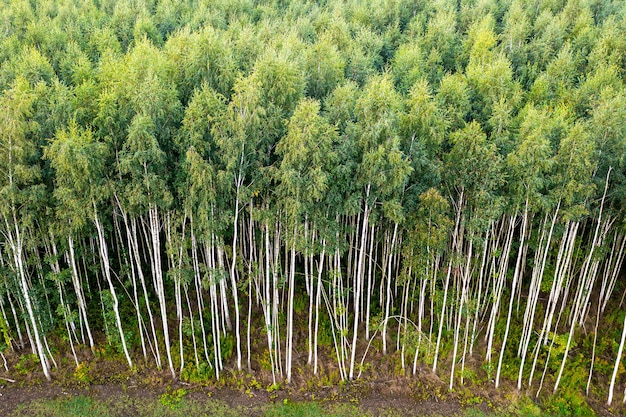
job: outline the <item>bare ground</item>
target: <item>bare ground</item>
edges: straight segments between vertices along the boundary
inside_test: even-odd
[[[457,384],[451,393],[448,388],[448,382],[443,380],[428,367],[419,368],[415,376],[399,376],[390,365],[397,362],[380,357],[371,358],[376,365],[365,371],[361,380],[345,383],[312,375],[305,362],[297,369],[290,384],[282,384],[278,389],[270,388],[272,375],[265,371],[235,371],[229,368],[223,372],[221,382],[190,384],[172,380],[167,371],[158,371],[146,364],[138,366],[139,370],[129,370],[123,361],[114,361],[91,357],[85,353],[87,370],[82,381],[77,376],[73,361],[60,361],[60,367],[54,372],[52,381],[45,381],[36,364],[22,363],[20,368],[17,355],[9,358],[11,373],[0,370],[0,416],[8,416],[20,407],[35,401],[86,396],[98,401],[111,402],[119,398],[127,398],[131,407],[149,401],[158,401],[159,397],[168,390],[185,388],[189,400],[201,402],[209,398],[234,408],[249,410],[249,415],[261,415],[263,407],[286,400],[295,402],[314,401],[326,404],[344,404],[353,405],[374,415],[387,415],[391,412],[396,415],[409,416],[460,416],[467,407],[478,408],[485,412],[505,410],[524,396],[532,396],[533,393],[518,392],[513,385],[505,381],[497,391],[481,374],[478,381],[465,381],[463,385]],[[589,400],[597,416],[604,417],[624,415],[624,407],[608,409],[601,400]],[[336,375],[332,362],[321,364],[321,375]],[[127,410],[126,416],[133,414],[132,410]],[[445,370],[440,370],[441,375],[446,375]]]

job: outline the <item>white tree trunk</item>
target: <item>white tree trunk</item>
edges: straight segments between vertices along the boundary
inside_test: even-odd
[[[438,331],[434,357],[433,362],[433,373],[436,373],[437,368],[437,364],[441,339],[443,328],[444,318],[444,314],[447,301],[448,290],[452,267],[452,261],[449,261],[447,269],[446,279],[444,287],[444,294],[439,322],[439,327]]]
[[[369,215],[369,207],[367,201],[370,187],[368,185],[366,197],[365,208],[362,223],[360,248],[359,250],[357,264],[357,271],[354,278],[354,309],[353,334],[351,350],[349,374],[348,378],[353,380],[354,374],[354,367],[358,336],[358,329],[361,297],[361,282],[364,269],[364,260],[365,248],[367,244],[367,235]],[[383,337],[383,344],[384,342],[384,335]]]
[[[86,303],[84,298],[84,294],[80,279],[75,259],[74,242],[72,237],[70,234],[68,238],[69,256],[72,273],[72,281],[77,299],[79,313],[82,318],[87,334],[90,347],[93,353],[95,346],[87,315]]]
[[[94,222],[97,230],[98,236],[99,249],[105,275],[113,301],[113,308],[117,326],[124,354],[128,363],[129,367],[133,368],[133,363],[128,350],[123,330],[121,318],[119,312],[119,302],[111,276],[110,265],[104,232],[94,205]]]

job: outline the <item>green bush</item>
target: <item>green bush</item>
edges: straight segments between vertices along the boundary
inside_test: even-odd
[[[171,389],[171,387],[168,387],[167,391],[159,397],[159,401],[162,405],[171,409],[174,409],[180,406],[182,399],[187,395],[187,391],[185,389],[181,388],[174,390]]]

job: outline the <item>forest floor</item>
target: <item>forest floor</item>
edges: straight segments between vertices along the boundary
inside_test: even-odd
[[[271,393],[264,389],[243,391],[230,388],[191,387],[176,384],[166,387],[145,387],[111,384],[82,387],[64,387],[50,383],[26,387],[4,385],[0,387],[0,416],[77,416],[81,415],[98,416],[209,416],[213,417],[226,416],[303,416],[310,417],[331,415],[344,417],[357,416],[383,416],[387,417],[416,416],[444,417],[455,416],[501,416],[516,415],[504,409],[483,403],[468,405],[454,398],[420,400],[404,395],[390,395],[373,387],[362,393],[360,389],[345,389],[341,392],[334,388],[316,394],[308,393],[296,393],[286,390],[275,391]]]
[[[419,398],[404,389],[413,385],[408,379],[399,378],[391,381],[371,381],[360,384],[320,388],[310,392],[288,388],[275,389],[195,386],[178,382],[148,386],[135,383],[131,380],[123,384],[112,382],[103,384],[64,386],[55,381],[38,383],[26,386],[9,382],[0,383],[0,416],[94,416],[159,416],[186,417],[203,416],[304,417],[331,416],[345,417],[360,416],[372,417],[377,416],[393,417],[412,416],[447,417],[471,417],[538,416],[549,415],[536,404],[522,396],[516,398],[510,393],[494,400],[479,390],[468,391],[474,393],[471,398],[460,392],[441,394],[436,388],[429,398]],[[595,414],[602,417],[623,415],[595,404]]]
[[[242,416],[303,415],[298,409],[309,410],[306,416],[316,416],[314,409],[324,410],[319,415],[356,416],[433,416],[498,415],[496,411],[490,412],[486,406],[468,408],[453,400],[435,401],[431,400],[419,401],[404,396],[390,397],[375,392],[371,392],[356,399],[352,396],[336,396],[320,397],[282,392],[273,395],[265,390],[245,392],[228,388],[209,389],[205,388],[193,388],[131,387],[116,385],[97,385],[81,388],[69,388],[46,383],[38,386],[24,387],[3,386],[0,390],[0,416],[33,416],[46,415],[71,416],[75,415],[164,416]],[[184,393],[179,398],[178,392]]]
[[[327,376],[335,374],[330,363],[321,364],[321,376],[312,374],[306,365],[296,368],[290,384],[271,384],[271,375],[266,371],[246,371],[224,370],[219,381],[188,383],[171,379],[167,371],[159,371],[143,364],[130,371],[123,361],[92,357],[76,368],[74,361],[64,360],[53,373],[52,381],[45,381],[35,361],[16,356],[8,357],[10,373],[0,369],[0,416],[155,416],[188,417],[201,416],[258,417],[379,416],[390,417],[413,416],[448,417],[471,417],[538,416],[549,415],[545,408],[546,402],[530,400],[533,393],[518,392],[514,385],[505,380],[497,391],[486,375],[478,374],[449,390],[448,382],[435,375],[429,367],[418,368],[415,375],[403,376],[389,367],[395,362],[381,357],[371,358],[376,365],[369,368],[361,379],[351,382],[336,381]],[[589,398],[588,402],[597,417],[619,416],[625,409],[607,409],[602,401]],[[446,370],[441,368],[438,373],[445,376]]]

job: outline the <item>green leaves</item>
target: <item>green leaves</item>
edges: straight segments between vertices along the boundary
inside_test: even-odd
[[[345,62],[334,44],[327,38],[323,38],[307,49],[305,56],[305,73],[307,77],[306,84],[306,92],[308,96],[321,100],[329,94],[342,79],[344,75]]]
[[[402,107],[402,101],[400,96],[396,91],[388,73],[372,78],[367,85],[357,101],[355,107],[355,115],[357,119],[357,126],[359,130],[359,145],[366,154],[369,150],[377,148],[382,143],[396,135],[397,123]]]
[[[310,99],[303,99],[297,106],[288,124],[287,135],[277,144],[276,152],[283,157],[276,175],[279,181],[278,192],[284,200],[288,215],[297,220],[303,213],[313,213],[319,210],[315,208],[315,204],[323,200],[328,190],[331,179],[331,172],[338,161],[334,148],[337,138],[337,132],[320,114],[320,103]]]
[[[260,87],[260,104],[265,110],[265,135],[273,139],[283,135],[283,120],[291,115],[304,91],[305,81],[302,73],[289,56],[275,56],[268,54],[257,60],[251,76]]]
[[[444,140],[444,136],[448,123],[443,113],[438,107],[433,97],[427,82],[425,80],[421,80],[412,85],[407,102],[407,111],[403,120],[406,125],[405,129],[407,129],[406,136],[424,143],[426,148],[430,151],[431,158]]]
[[[104,184],[106,179],[104,162],[107,158],[107,150],[105,145],[96,141],[91,130],[82,128],[72,121],[67,129],[60,130],[45,150],[44,156],[50,163],[55,172],[56,184],[55,182],[54,196],[58,202],[57,215],[64,225],[70,224],[72,229],[78,230],[86,223],[87,215],[93,211],[93,205],[100,203],[107,197]]]
[[[412,217],[414,217],[414,229],[410,231],[410,240],[412,245],[418,248],[418,253],[425,255],[431,250],[440,251],[445,250],[448,240],[448,231],[452,226],[452,221],[450,217],[450,205],[437,189],[431,188],[426,191],[419,196],[419,204],[418,209]]]
[[[507,164],[511,173],[511,189],[515,193],[512,197],[517,205],[523,204],[527,199],[532,206],[540,207],[542,197],[545,193],[548,185],[548,176],[553,163],[551,158],[552,150],[548,134],[548,127],[549,123],[548,116],[529,104],[522,112],[522,117],[517,146],[507,157]]]
[[[569,129],[566,136],[561,140],[558,153],[555,158],[557,164],[554,178],[555,184],[555,193],[564,203],[567,207],[568,215],[574,218],[585,215],[587,211],[585,207],[586,201],[592,194],[595,189],[592,179],[593,171],[597,165],[594,156],[594,143],[589,137],[585,126],[581,123],[577,123]]]
[[[171,202],[171,195],[168,189],[167,182],[163,176],[165,169],[165,154],[161,149],[155,135],[156,126],[149,116],[142,114],[138,114],[132,120],[129,128],[128,137],[120,156],[120,163],[121,173],[129,175],[129,181],[126,186],[125,195],[131,209],[138,211],[146,210],[153,204],[162,207],[167,207]]]
[[[165,53],[174,68],[175,79],[178,83],[178,88],[183,103],[187,102],[195,89],[204,84],[215,90],[226,97],[230,95],[236,76],[236,64],[233,55],[233,46],[225,34],[207,26],[201,31],[192,33],[188,30],[183,30],[169,38],[164,48]]]
[[[194,93],[186,108],[181,127],[176,138],[180,153],[183,154],[188,147],[193,147],[202,155],[208,158],[214,157],[213,153],[215,146],[215,139],[214,135],[218,134],[219,123],[223,122],[226,111],[226,99],[206,84],[202,84]]]
[[[458,200],[456,210],[461,212],[469,218],[473,217],[471,213],[476,210],[478,223],[484,223],[500,214],[498,205],[495,204],[496,192],[503,180],[501,158],[494,143],[488,141],[486,136],[477,122],[473,122],[468,124],[462,129],[451,134],[450,139],[453,148],[444,157],[445,166],[444,177],[449,189],[454,190],[453,198]],[[469,203],[469,212],[463,208],[464,200]]]
[[[36,191],[31,187],[37,183],[40,177],[40,170],[36,145],[30,135],[37,126],[30,118],[32,114],[32,105],[35,97],[26,80],[18,76],[13,82],[12,86],[0,96],[0,168],[0,200],[2,200],[2,211],[7,210],[20,205],[30,198],[30,193]]]

